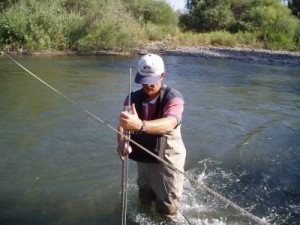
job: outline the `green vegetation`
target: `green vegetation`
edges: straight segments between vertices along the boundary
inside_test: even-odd
[[[291,10],[293,15],[298,16],[296,17],[300,18],[300,1],[298,0],[287,0],[288,2],[288,6]]]
[[[32,51],[55,50],[95,51],[104,50],[125,51],[135,49],[150,41],[159,41],[171,47],[179,45],[204,45],[263,48],[300,51],[300,20],[293,16],[289,8],[281,4],[279,0],[188,0],[187,4],[189,11],[184,14],[175,11],[163,0],[35,0],[0,0],[0,48],[7,50],[18,50],[22,49]]]
[[[188,0],[187,5],[189,9],[189,13],[181,15],[180,26],[185,30],[200,32],[208,32],[222,30],[229,32],[235,37],[235,33],[245,32],[249,38],[249,31],[255,39],[256,39],[256,43],[261,43],[263,48],[275,49],[300,50],[299,35],[299,27],[300,23],[298,18],[292,16],[291,12],[287,6],[281,4],[281,1],[277,0],[193,0]]]

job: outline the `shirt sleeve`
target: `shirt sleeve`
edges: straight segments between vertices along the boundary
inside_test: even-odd
[[[165,117],[172,116],[176,118],[178,122],[178,124],[180,123],[182,119],[182,115],[184,108],[184,102],[182,98],[176,97],[174,98],[172,98],[165,106],[163,110],[163,117]]]

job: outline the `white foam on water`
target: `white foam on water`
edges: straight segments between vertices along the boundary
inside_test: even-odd
[[[214,206],[219,204],[216,200],[203,190],[199,190],[196,186],[189,181],[190,180],[185,179],[184,185],[184,189],[182,198],[180,206],[178,208],[178,217],[180,224],[189,224],[188,221],[194,225],[225,225],[227,218],[218,215],[218,211]],[[144,225],[152,225],[163,224],[164,220],[155,212],[155,208],[154,206],[149,209],[146,209],[141,206],[138,199],[138,189],[135,180],[131,180],[129,185],[128,208],[128,219],[133,222],[139,224]],[[187,171],[188,174],[196,178],[199,182],[203,182],[210,175],[206,173],[205,168],[202,172],[195,168],[195,170]]]
[[[226,168],[220,163],[210,159],[206,159],[199,162],[199,166],[187,171],[187,174],[220,194],[231,201],[232,201],[249,212],[255,212],[262,207],[261,203],[265,198],[272,190],[267,182],[268,178],[263,176],[261,182],[252,186],[251,174],[238,168],[231,170]],[[244,225],[255,224],[251,219],[226,204],[191,182],[185,178],[183,194],[180,205],[178,208],[178,217],[180,224],[187,224],[200,225]],[[140,205],[138,197],[138,189],[135,180],[131,180],[129,188],[128,211],[128,217],[131,222],[138,224],[152,225],[163,224],[164,220],[155,212],[154,206],[149,209],[145,209]],[[265,210],[265,214],[261,219],[276,225],[275,221],[283,221],[288,218],[283,219],[278,210],[275,206],[261,208]],[[290,210],[299,214],[299,205],[289,205]]]

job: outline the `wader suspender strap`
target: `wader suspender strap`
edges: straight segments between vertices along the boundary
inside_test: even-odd
[[[165,93],[166,87],[163,83],[160,91],[160,97],[159,112],[159,117],[162,117],[163,111],[162,106],[161,102],[162,104],[162,100],[163,98]]]

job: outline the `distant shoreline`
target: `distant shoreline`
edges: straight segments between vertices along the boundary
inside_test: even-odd
[[[12,54],[45,55],[142,55],[150,52],[162,55],[183,56],[194,57],[215,58],[228,59],[239,60],[243,60],[253,62],[258,62],[264,64],[280,64],[287,65],[300,66],[300,52],[279,51],[260,49],[241,48],[235,47],[236,48],[225,47],[203,46],[179,46],[170,48],[166,45],[159,43],[152,42],[147,45],[130,51],[111,51],[109,50],[85,52],[69,51],[51,51],[51,50],[40,52],[10,52]]]
[[[263,63],[266,64],[282,64],[300,66],[300,52],[280,51],[269,50],[261,49],[239,48],[222,47],[206,46],[179,46],[175,48],[167,48],[163,46],[151,44],[144,49],[137,52],[138,54],[142,54],[148,52],[152,52],[157,53],[163,55],[188,56],[193,57],[216,58],[229,59],[250,61]]]

